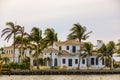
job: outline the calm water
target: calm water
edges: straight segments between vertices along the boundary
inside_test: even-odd
[[[27,75],[23,76],[19,75],[15,75],[11,76],[3,75],[4,76],[0,76],[0,80],[120,80],[120,75],[31,75],[29,76],[30,75],[25,76]]]

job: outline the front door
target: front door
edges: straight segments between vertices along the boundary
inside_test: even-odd
[[[54,66],[57,66],[57,60],[56,57],[54,61],[56,62],[54,62]]]
[[[68,66],[72,66],[72,59],[68,59]]]

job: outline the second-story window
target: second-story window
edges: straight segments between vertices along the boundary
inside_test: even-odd
[[[62,50],[62,48],[63,47],[59,46],[59,50]]]
[[[66,59],[63,59],[62,62],[64,65],[66,63]]]
[[[76,46],[72,46],[72,52],[75,53],[76,51]]]
[[[66,46],[66,50],[69,50],[69,46]]]

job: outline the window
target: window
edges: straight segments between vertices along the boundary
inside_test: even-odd
[[[105,60],[103,58],[102,60],[102,65],[104,65],[105,64]]]
[[[68,66],[72,66],[72,59],[68,59]]]
[[[72,52],[75,53],[76,51],[76,46],[72,46]]]
[[[62,50],[62,48],[63,47],[59,46],[59,50]]]
[[[91,65],[94,65],[94,58],[91,58]]]
[[[66,59],[63,59],[62,62],[64,65],[66,63]]]
[[[82,59],[82,64],[85,64],[85,59]]]
[[[55,57],[54,62],[55,60],[54,65],[55,66],[57,66],[57,59]]]
[[[66,46],[66,50],[69,50],[69,46]]]
[[[96,58],[96,65],[98,65],[98,58]]]
[[[13,50],[11,50],[11,55],[13,52]]]
[[[75,64],[78,64],[78,59],[75,59]]]

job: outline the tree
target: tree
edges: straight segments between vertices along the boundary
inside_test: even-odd
[[[115,52],[116,51],[115,44],[113,41],[109,41],[109,43],[107,45],[108,52],[110,56],[111,60],[110,59],[111,63],[111,67],[109,68],[113,69],[114,68],[113,65],[113,55]]]
[[[100,58],[100,60],[105,59],[105,60],[109,59],[110,61],[110,55],[108,54],[107,47],[104,43],[99,50],[98,48],[98,53],[99,53],[97,57],[98,58]]]
[[[84,43],[82,49],[84,52],[81,56],[84,58],[85,57],[86,57],[87,63],[87,69],[89,66],[89,62],[88,64],[89,58],[91,55],[92,57],[93,47],[92,43],[88,42],[90,43]]]
[[[53,48],[53,43],[58,41],[57,35],[58,34],[54,32],[56,31],[52,28],[50,28],[52,29],[48,28],[44,31],[46,32],[44,33],[46,37],[45,38],[47,42],[48,40],[48,46],[52,46]]]
[[[71,29],[70,28],[71,33],[69,34],[67,39],[70,40],[77,40],[75,39],[79,40],[80,43],[81,41],[82,40],[86,40],[89,36],[90,33],[92,33],[92,31],[88,32],[87,31],[86,27],[81,25],[78,23],[76,25],[75,23]],[[80,51],[79,57],[78,70],[80,67],[80,61],[81,49]],[[86,32],[87,32],[87,33],[86,34]]]
[[[8,25],[8,28],[3,29],[2,32],[2,33],[1,37],[5,35],[6,33],[7,35],[4,40],[7,40],[8,43],[9,40],[12,36],[13,34],[13,40],[14,38],[13,42],[14,44],[15,38],[15,37],[20,27],[19,25],[16,25],[12,22],[7,22],[6,25]],[[14,49],[13,54],[14,54],[13,59],[13,63],[15,60],[15,44],[12,45],[14,45]]]
[[[28,47],[26,46],[30,43],[29,38],[29,36],[28,38],[29,34],[25,32],[24,27],[20,27],[19,30],[19,32],[17,33],[19,33],[17,37],[16,38],[16,43],[21,45],[21,54],[22,52],[21,56],[22,58],[26,57],[24,55],[24,49]]]
[[[20,48],[19,49],[19,56],[21,60],[25,58],[25,52],[24,52],[28,47],[30,44],[30,42],[29,37],[23,36],[23,37],[19,35],[18,34],[15,38],[15,41],[16,47]]]
[[[39,65],[38,58],[44,47],[43,48],[42,44],[44,40],[42,37],[42,30],[38,29],[40,28],[34,27],[33,27],[31,31],[30,36],[31,42],[33,42],[34,46],[33,44],[35,51],[35,58],[37,62],[36,61],[37,65],[37,69],[39,69]],[[41,47],[40,48],[40,46],[41,46]]]
[[[45,36],[45,40],[48,42],[48,46],[52,46],[53,49],[53,43],[58,41],[57,35],[58,34],[54,32],[56,31],[52,28],[50,28],[52,29],[48,28],[44,31],[46,32],[44,33],[46,37]],[[51,51],[51,56],[50,65],[52,68],[52,53]]]
[[[5,48],[0,48],[1,53],[4,54],[5,54],[4,49]]]
[[[4,64],[9,64],[7,63],[11,60],[7,57],[4,57],[2,60],[6,63]]]

